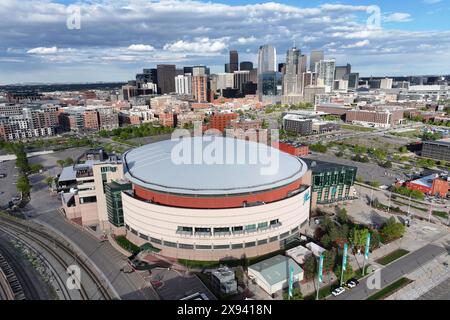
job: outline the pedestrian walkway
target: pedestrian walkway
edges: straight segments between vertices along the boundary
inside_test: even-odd
[[[407,275],[408,278],[414,281],[389,297],[385,300],[415,300],[422,296],[448,279],[450,279],[450,274],[449,267],[444,267],[444,262],[450,263],[450,257],[446,254],[444,254],[422,266],[413,272]]]

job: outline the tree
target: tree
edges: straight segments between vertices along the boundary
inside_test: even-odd
[[[314,255],[310,255],[305,258],[303,266],[305,279],[313,279],[316,273],[317,263],[316,258]]]
[[[65,163],[65,161],[60,159],[56,161],[57,165],[62,168],[64,167]]]
[[[38,163],[39,164],[31,164],[30,167],[30,172],[33,173],[37,173],[44,168],[43,165]]]
[[[380,233],[383,239],[387,242],[389,242],[398,239],[402,237],[405,231],[405,226],[401,223],[396,221],[395,217],[391,217],[383,226],[380,231]]]
[[[46,177],[44,181],[45,181],[46,184],[50,187],[52,186],[54,179],[53,177],[49,176],[47,177]]]
[[[342,224],[346,224],[350,222],[350,220],[348,216],[347,211],[345,208],[341,208],[343,209],[340,209],[338,214],[337,217],[339,223]]]
[[[346,268],[343,275],[343,282],[347,282],[349,280],[354,277],[354,271],[350,263],[347,263]],[[342,266],[340,263],[335,269],[335,274],[338,279],[340,279],[341,275],[341,270]]]
[[[407,153],[408,151],[407,147],[406,146],[402,146],[399,148],[399,152],[402,153]]]
[[[311,144],[309,147],[311,151],[322,153],[326,153],[327,151],[327,147],[319,142],[320,143]]]
[[[323,269],[326,271],[333,271],[336,264],[336,260],[337,254],[335,249],[332,250],[328,250],[324,252],[323,257],[324,255]]]
[[[380,165],[381,167],[386,168],[392,168],[393,166],[391,161],[385,161],[384,163],[383,161]]]
[[[67,166],[73,165],[74,164],[74,160],[70,157],[68,157],[64,160],[64,164]]]
[[[350,232],[349,237],[349,241],[352,246],[357,250],[363,248],[365,245],[367,237],[369,230],[365,228],[359,229],[361,228],[355,227]]]
[[[17,186],[16,184],[17,190],[21,193],[21,197],[22,199],[29,196],[31,190],[31,186],[29,182],[28,176],[21,174],[17,181]]]

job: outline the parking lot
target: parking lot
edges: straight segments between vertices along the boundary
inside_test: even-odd
[[[0,178],[0,208],[4,208],[13,197],[20,196],[16,189],[16,183],[18,171],[15,167],[15,161],[6,161],[1,163],[0,164],[0,173],[6,174],[6,178]]]
[[[217,300],[214,296],[196,275],[182,275],[179,271],[158,268],[152,270],[152,275],[151,280],[162,285],[156,289],[162,300],[179,300],[187,296],[197,293],[203,293],[207,295],[210,300]]]
[[[29,178],[30,182],[33,187],[33,192],[47,187],[44,181],[46,176],[56,176],[63,170],[57,165],[56,161],[60,159],[65,160],[68,156],[75,160],[78,156],[82,155],[86,148],[73,148],[66,150],[60,151],[53,153],[31,157],[28,159],[30,164],[41,163],[44,167],[44,172],[41,174],[31,175]],[[15,168],[15,160],[0,162],[0,173],[4,173],[8,176],[4,178],[0,178],[0,208],[5,208],[13,197],[19,197],[19,194],[16,189],[16,182],[18,178],[18,169]]]
[[[357,167],[357,176],[362,178],[366,181],[378,181],[382,185],[389,185],[393,184],[396,180],[396,178],[404,180],[407,178],[400,170],[395,170],[383,168],[375,164],[371,163],[363,163],[341,158],[336,157],[335,155],[327,154],[313,153],[304,158],[335,163]]]

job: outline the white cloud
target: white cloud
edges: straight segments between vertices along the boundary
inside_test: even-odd
[[[254,43],[257,39],[253,36],[247,38],[246,37],[242,37],[238,38],[237,42],[240,44],[245,44]]]
[[[140,44],[132,44],[127,48],[129,51],[144,52],[154,51],[155,49],[154,47],[150,45]]]
[[[256,4],[234,5],[203,0],[98,0],[80,1],[77,5],[81,6],[81,30],[70,30],[66,28],[67,5],[58,0],[2,0],[0,7],[0,36],[1,40],[0,63],[0,80],[5,82],[12,74],[14,67],[2,62],[11,59],[23,60],[22,69],[15,67],[17,78],[25,77],[24,69],[28,70],[26,77],[30,77],[33,72],[44,81],[47,74],[41,70],[55,70],[63,67],[68,77],[72,74],[81,75],[82,66],[106,65],[116,74],[95,76],[110,77],[126,73],[132,75],[142,68],[160,63],[171,63],[183,65],[203,64],[222,67],[224,62],[228,60],[226,49],[233,47],[247,60],[256,62],[258,47],[263,44],[272,44],[283,54],[296,41],[298,47],[306,54],[315,49],[324,49],[328,57],[340,57],[339,63],[349,62],[367,71],[363,61],[373,61],[374,56],[395,60],[395,55],[402,55],[406,62],[428,54],[430,50],[450,52],[450,29],[434,31],[425,30],[419,31],[393,29],[389,22],[405,22],[413,20],[410,14],[392,11],[384,14],[380,30],[367,29],[366,21],[370,14],[366,12],[368,6],[330,3],[318,4],[312,1],[294,1],[292,5],[277,3],[278,0]],[[417,66],[405,63],[403,73],[415,73]],[[420,68],[435,68],[436,64],[425,59]],[[439,59],[442,66],[438,72],[449,72],[445,59]],[[381,63],[372,68],[377,71],[385,67]],[[441,6],[437,5],[423,11],[435,10]],[[282,54],[278,57],[281,61],[286,57]],[[11,12],[21,12],[12,16]]]
[[[370,43],[371,42],[367,39],[365,40],[359,41],[355,43],[341,46],[341,48],[347,49],[356,48],[360,48],[368,46]]]
[[[27,53],[30,54],[43,55],[54,54],[58,52],[58,48],[55,46],[53,47],[39,47],[28,50]]]
[[[395,13],[388,15],[382,19],[386,22],[408,22],[412,21],[411,15],[407,13]]]
[[[227,48],[226,39],[210,39],[206,37],[204,38],[197,38],[192,41],[179,40],[173,43],[169,43],[164,45],[164,49],[173,52],[180,52],[203,53],[216,53],[221,51]]]

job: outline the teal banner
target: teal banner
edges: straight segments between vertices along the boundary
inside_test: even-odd
[[[369,256],[370,243],[371,239],[371,235],[372,234],[368,233],[366,241],[365,254],[365,259],[367,260]]]
[[[348,244],[346,243],[345,242],[344,246],[343,257],[342,268],[345,272],[346,268],[347,260]]]
[[[322,276],[323,270],[323,261],[324,259],[323,255],[321,255],[319,261],[319,282],[322,283],[323,279],[323,274]]]

